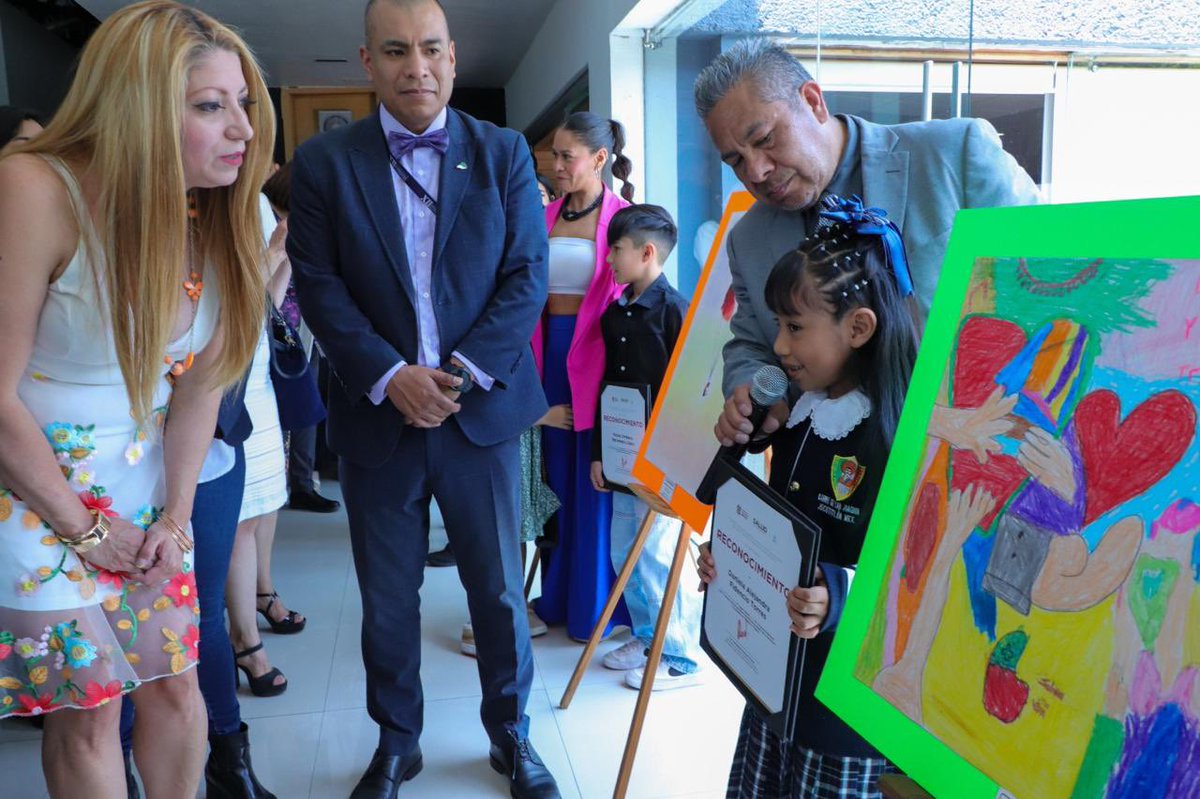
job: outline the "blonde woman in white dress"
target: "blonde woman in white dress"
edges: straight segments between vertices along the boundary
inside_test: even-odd
[[[205,710],[196,682],[197,609],[189,524],[199,470],[211,441],[221,394],[246,371],[257,338],[263,286],[256,194],[268,166],[274,127],[264,83],[244,43],[220,22],[180,4],[155,0],[128,6],[109,17],[88,40],[68,96],[44,133],[0,160],[0,438],[0,715],[45,716],[42,759],[50,796],[118,799],[127,795],[118,726],[121,696],[129,693],[137,707],[133,752],[149,799],[195,795],[205,752]]]

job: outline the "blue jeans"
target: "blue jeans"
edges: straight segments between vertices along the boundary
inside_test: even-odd
[[[679,537],[681,521],[664,516],[657,516],[623,594],[631,618],[634,636],[648,648],[651,643],[658,615],[662,606],[667,579]],[[701,611],[699,595],[681,585],[669,618],[662,658],[663,663],[683,673],[692,673],[698,669],[699,630]],[[610,544],[613,567],[618,571],[622,568],[649,507],[635,496],[613,491]]]
[[[237,698],[232,649],[225,623],[225,605],[224,592],[245,482],[245,461],[243,447],[238,445],[235,464],[228,473],[214,480],[198,484],[191,521],[195,542],[194,561],[200,617],[199,661],[197,667],[198,682],[207,707],[210,734],[223,735],[239,732],[241,722],[240,707]],[[126,697],[122,706],[121,729],[122,743],[127,752],[130,748],[134,715],[132,702]]]

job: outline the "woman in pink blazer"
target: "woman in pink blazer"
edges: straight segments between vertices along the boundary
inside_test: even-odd
[[[566,623],[569,636],[586,641],[600,614],[614,580],[609,551],[611,496],[597,492],[590,483],[590,452],[592,429],[604,366],[604,350],[599,323],[602,313],[621,294],[607,262],[607,229],[610,218],[633,199],[633,187],[627,180],[632,165],[624,153],[624,131],[620,123],[584,111],[571,114],[553,138],[554,178],[561,198],[546,207],[546,221],[549,238],[549,295],[545,314],[531,342],[550,408],[544,419],[544,453],[549,483],[563,504],[557,514],[558,544],[546,558],[537,613],[548,623]],[[604,185],[601,173],[611,157],[613,175],[624,183],[619,197]],[[623,605],[612,623],[625,623]]]

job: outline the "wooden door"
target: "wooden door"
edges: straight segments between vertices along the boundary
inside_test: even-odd
[[[368,87],[298,87],[283,89],[282,100],[285,154],[288,160],[292,159],[295,148],[309,138],[325,130],[364,118],[374,112],[377,102],[374,91]]]

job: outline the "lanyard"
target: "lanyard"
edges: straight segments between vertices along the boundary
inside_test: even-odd
[[[401,179],[425,206],[436,215],[437,211],[437,202],[407,169],[395,157],[389,153],[389,158],[392,168]]]

